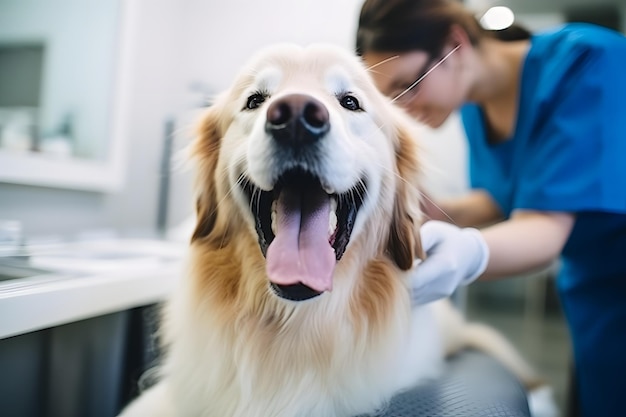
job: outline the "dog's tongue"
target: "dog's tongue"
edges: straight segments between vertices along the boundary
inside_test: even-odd
[[[286,187],[282,190],[276,205],[276,226],[275,237],[269,246],[266,253],[267,273],[271,282],[281,285],[303,284],[319,292],[332,290],[332,276],[336,261],[334,250],[330,245],[328,231],[329,226],[330,204],[329,196],[321,190],[297,190],[292,187]]]

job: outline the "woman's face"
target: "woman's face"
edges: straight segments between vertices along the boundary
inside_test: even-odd
[[[420,121],[432,127],[439,127],[453,111],[460,107],[465,101],[468,89],[460,70],[460,62],[455,55],[456,51],[451,48],[444,51],[442,55],[433,59],[426,52],[414,51],[399,54],[372,52],[363,55],[363,59],[367,67],[371,67],[370,72],[377,86],[381,92],[403,107],[414,117]]]

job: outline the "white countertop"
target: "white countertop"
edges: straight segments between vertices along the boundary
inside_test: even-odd
[[[63,252],[50,252],[31,257],[32,266],[61,272],[48,273],[31,277],[0,281],[0,339],[117,311],[123,310],[164,300],[172,291],[181,275],[185,246],[178,243],[152,240],[133,240],[129,239],[100,242],[82,242],[63,247]]]

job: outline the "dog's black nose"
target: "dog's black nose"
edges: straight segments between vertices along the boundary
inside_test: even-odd
[[[327,108],[318,100],[310,96],[302,94],[291,94],[276,100],[267,108],[266,132],[282,145],[295,147],[309,144],[315,142],[326,134],[330,128],[329,114]]]

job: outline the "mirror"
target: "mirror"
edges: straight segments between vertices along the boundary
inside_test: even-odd
[[[120,96],[122,77],[123,46],[121,42],[123,29],[123,2],[119,0],[88,2],[81,0],[0,0],[0,182],[5,182],[96,191],[114,190],[121,186],[123,175],[123,148],[119,128],[123,111]]]

